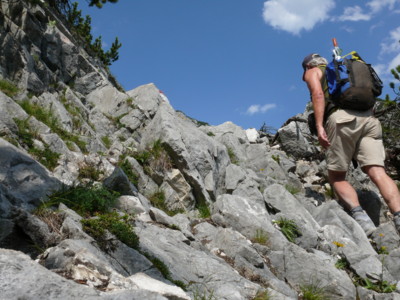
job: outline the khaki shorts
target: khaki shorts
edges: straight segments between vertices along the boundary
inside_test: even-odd
[[[352,158],[356,159],[361,167],[372,165],[384,166],[385,152],[382,139],[382,131],[380,121],[372,116],[371,111],[360,112],[356,111],[339,109],[330,115],[325,126],[328,138],[331,144],[326,153],[326,157],[328,170],[337,171],[347,171]]]

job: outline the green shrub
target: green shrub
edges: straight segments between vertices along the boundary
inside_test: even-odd
[[[291,220],[281,217],[278,221],[274,221],[274,223],[278,225],[280,227],[281,231],[288,240],[293,243],[295,242],[295,238],[301,236],[301,233],[296,223],[292,220]]]
[[[120,216],[117,212],[113,211],[114,212],[99,214],[95,218],[87,219],[82,219],[81,222],[83,226],[83,230],[93,237],[97,242],[100,248],[106,251],[111,250],[115,250],[114,246],[111,241],[107,239],[107,235],[106,230],[113,234],[122,242],[128,246],[134,249],[139,249],[139,239],[129,221],[131,216],[127,215]]]
[[[31,101],[27,99],[24,100],[18,103],[24,109],[27,114],[33,116],[38,120],[45,124],[54,132],[60,131],[59,130],[58,119],[54,114],[52,110],[44,108],[38,104]]]
[[[51,151],[48,145],[45,145],[45,149],[41,150],[33,147],[34,148],[29,148],[28,152],[34,156],[38,161],[48,169],[52,172],[58,164],[58,159],[60,158],[61,154]]]
[[[134,158],[143,166],[148,165],[151,157],[151,153],[147,151],[143,151],[143,152],[138,153],[134,155]]]
[[[68,187],[65,186],[60,190],[50,195],[47,205],[57,205],[62,203],[84,216],[90,216],[96,213],[106,213],[114,204],[119,195],[118,193],[108,190],[102,186],[96,186],[92,184],[88,184],[86,185],[80,185]]]
[[[18,103],[25,111],[28,115],[33,116],[38,120],[45,124],[50,128],[52,132],[56,133],[62,139],[67,142],[68,141],[75,143],[81,150],[81,151],[85,153],[87,152],[86,147],[86,143],[82,141],[76,136],[72,134],[61,128],[59,124],[58,118],[56,117],[51,109],[47,109],[42,107],[41,106],[26,99]]]
[[[3,93],[12,98],[13,97],[18,94],[19,90],[14,84],[6,80],[0,79],[0,89]]]

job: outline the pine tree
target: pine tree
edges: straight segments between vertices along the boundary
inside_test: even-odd
[[[119,59],[119,55],[118,51],[121,46],[122,46],[121,42],[120,44],[117,36],[116,38],[110,49],[105,53],[106,56],[109,61],[109,63],[114,62]]]
[[[107,2],[113,3],[117,3],[119,1],[117,0],[91,0],[90,4],[88,5],[91,6],[95,6],[99,8],[102,8],[103,4],[105,4]]]

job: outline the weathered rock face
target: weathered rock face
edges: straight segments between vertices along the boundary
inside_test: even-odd
[[[0,289],[4,298],[101,299],[298,299],[306,288],[323,291],[325,299],[397,299],[400,276],[399,249],[400,238],[376,189],[359,169],[351,170],[349,178],[362,196],[362,203],[378,227],[371,239],[367,238],[361,228],[331,196],[323,157],[304,122],[306,114],[299,115],[279,130],[279,144],[273,145],[255,129],[245,130],[230,122],[215,126],[204,126],[175,111],[164,94],[153,84],[144,85],[127,92],[122,91],[109,81],[107,72],[78,45],[59,15],[46,6],[34,5],[27,1],[2,1],[0,7],[0,76],[20,87],[15,94],[0,93]],[[119,216],[127,214],[129,224],[139,239],[138,246],[129,246],[108,227],[104,237],[107,247],[96,238],[96,232],[86,229],[87,214],[80,215],[63,203],[51,211],[51,222],[36,209],[43,202],[50,206],[49,195],[73,185],[87,185],[91,183],[104,186],[120,195],[111,210]],[[378,293],[365,288],[367,279],[377,288],[384,286],[389,293]]]

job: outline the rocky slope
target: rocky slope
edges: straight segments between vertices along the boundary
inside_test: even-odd
[[[326,179],[324,158],[305,124],[307,113],[301,114],[279,130],[279,143],[271,144],[272,137],[253,129],[245,130],[230,122],[215,126],[203,125],[174,110],[167,98],[153,83],[126,92],[118,88],[98,62],[85,52],[64,24],[61,16],[49,8],[24,1],[2,1],[0,8],[0,72],[1,76],[0,109],[0,299],[307,299],[307,293],[320,294],[323,299],[400,299],[400,239],[391,222],[386,206],[374,187],[359,169],[353,169],[348,177],[358,189],[363,205],[379,228],[369,240],[360,227],[335,200]],[[97,187],[118,192],[118,196],[109,213],[97,214],[75,209],[72,201],[54,201],[65,197],[66,192],[81,188],[76,199]],[[105,216],[114,217],[112,224],[89,227]],[[135,234],[118,235],[126,227]],[[122,226],[115,230],[114,223]]]

